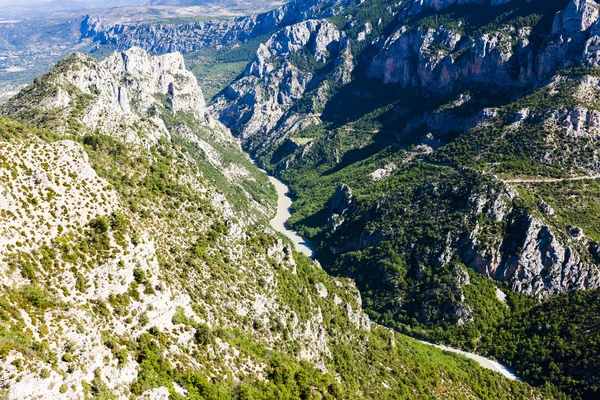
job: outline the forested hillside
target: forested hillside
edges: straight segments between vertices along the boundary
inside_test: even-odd
[[[211,102],[212,111],[242,139],[246,149],[256,156],[267,169],[289,184],[295,199],[290,224],[317,245],[317,258],[329,273],[354,279],[364,298],[364,309],[374,320],[405,333],[482,352],[504,361],[536,385],[555,384],[574,398],[594,398],[597,391],[593,377],[600,360],[589,348],[595,339],[569,340],[567,332],[589,332],[577,318],[569,319],[561,304],[579,304],[583,317],[594,309],[592,290],[600,285],[597,221],[598,136],[598,6],[594,1],[412,2],[391,3],[378,0],[352,4],[329,18],[302,22],[278,31],[260,47],[241,75]],[[538,339],[530,342],[531,328],[520,323],[521,319],[536,321],[540,309],[556,313]],[[508,295],[508,307],[497,295],[498,290]]]

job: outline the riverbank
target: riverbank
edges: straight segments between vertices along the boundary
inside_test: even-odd
[[[294,243],[296,250],[312,258],[314,255],[314,251],[312,246],[310,243],[295,232],[287,227],[287,220],[291,217],[290,208],[292,204],[292,200],[288,195],[288,187],[273,176],[269,176],[269,180],[275,187],[278,195],[277,212],[275,218],[270,221],[271,226],[276,230],[284,234]]]
[[[436,344],[419,340],[421,343],[436,347],[442,350],[454,353],[459,354],[475,361],[482,367],[499,373],[509,379],[514,380],[523,381],[522,379],[515,375],[513,371],[498,362],[479,355],[478,354],[466,352],[459,349],[454,348],[443,345]]]

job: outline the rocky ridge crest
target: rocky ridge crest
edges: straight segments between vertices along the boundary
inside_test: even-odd
[[[167,100],[172,113],[183,112],[188,113],[203,121],[207,115],[204,98],[194,76],[185,67],[183,57],[176,53],[152,57],[140,48],[132,48],[124,52],[117,52],[100,62],[88,56],[76,53],[60,64],[65,69],[56,74],[56,69],[30,86],[3,106],[3,113],[24,119],[32,109],[40,109],[40,117],[51,114],[60,130],[70,128],[63,122],[79,123],[89,130],[122,138],[127,142],[153,145],[162,136],[169,137],[169,132],[160,116],[160,109],[164,106],[162,97]],[[31,122],[42,123],[35,116]],[[37,103],[25,104],[33,99]]]

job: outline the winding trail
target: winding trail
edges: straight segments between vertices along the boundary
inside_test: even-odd
[[[565,178],[533,178],[529,179],[527,178],[521,179],[515,178],[517,179],[510,179],[502,180],[502,182],[507,183],[539,183],[556,182],[571,181],[600,179],[600,174],[595,174],[597,175],[581,176]]]

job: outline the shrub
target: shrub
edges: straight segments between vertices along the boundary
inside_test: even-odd
[[[213,334],[209,326],[205,324],[199,324],[196,328],[195,335],[194,333],[194,338],[197,344],[201,346],[205,346],[213,342],[214,339]]]

